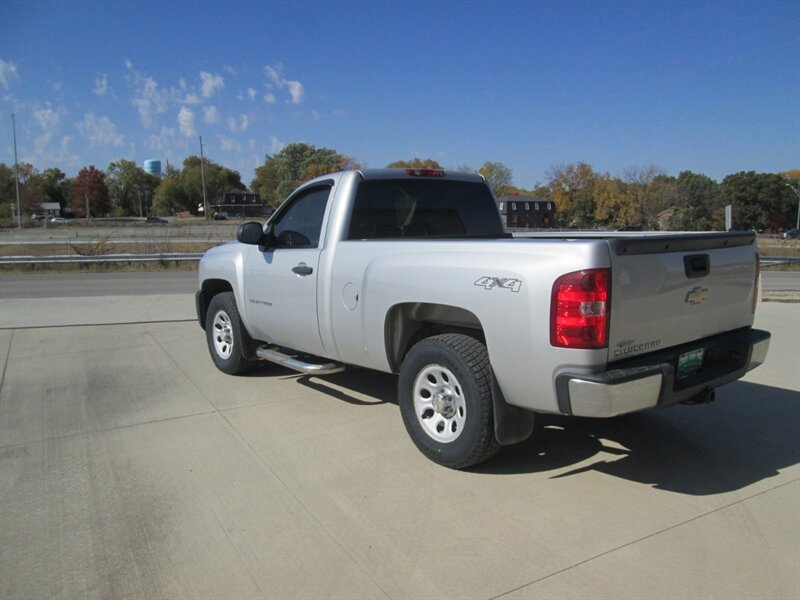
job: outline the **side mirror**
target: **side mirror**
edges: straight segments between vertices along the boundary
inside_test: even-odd
[[[264,232],[261,223],[255,222],[248,222],[239,226],[237,233],[237,240],[241,243],[251,245],[262,245],[265,238]]]

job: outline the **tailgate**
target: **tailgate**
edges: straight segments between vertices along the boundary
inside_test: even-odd
[[[720,333],[750,326],[753,322],[753,295],[757,293],[755,282],[756,259],[755,236],[751,233],[706,233],[610,239],[612,267],[611,319],[609,337],[609,362],[688,343]]]

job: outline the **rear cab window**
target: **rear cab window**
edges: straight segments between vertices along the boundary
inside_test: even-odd
[[[505,237],[496,202],[487,187],[483,183],[442,179],[377,179],[361,181],[356,194],[347,239],[354,240],[453,237]]]

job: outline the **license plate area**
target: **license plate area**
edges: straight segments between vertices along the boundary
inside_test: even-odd
[[[679,355],[677,361],[676,377],[679,381],[695,374],[703,367],[706,352],[704,347],[686,352]]]

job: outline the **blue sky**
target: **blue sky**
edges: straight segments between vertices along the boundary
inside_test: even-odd
[[[254,168],[287,143],[303,141],[335,149],[372,168],[416,156],[434,158],[448,168],[499,160],[512,170],[515,184],[529,188],[544,180],[551,166],[584,160],[599,171],[621,176],[628,167],[654,164],[672,175],[688,169],[719,179],[741,170],[775,172],[800,167],[800,2],[36,2],[4,2],[0,31],[0,162],[14,164],[10,113],[16,113],[18,157],[41,170],[56,166],[71,175],[90,163],[104,170],[111,161],[158,159],[179,165],[186,156],[199,153],[198,135],[202,135],[208,158],[239,171],[246,185],[253,179]]]

